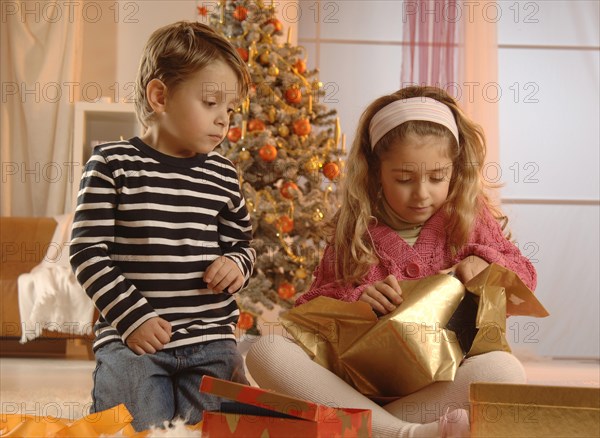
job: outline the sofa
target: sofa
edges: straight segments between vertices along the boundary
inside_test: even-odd
[[[23,326],[20,317],[18,281],[19,275],[28,273],[44,259],[51,242],[57,223],[53,218],[45,217],[0,217],[0,240],[1,244],[0,265],[0,356],[34,356],[88,358],[92,358],[91,345],[93,334],[81,335],[43,329],[40,336],[23,344],[19,342],[22,336]]]

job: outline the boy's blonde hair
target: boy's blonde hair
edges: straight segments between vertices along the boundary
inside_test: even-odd
[[[329,238],[334,248],[336,264],[335,268],[337,280],[346,283],[358,284],[368,271],[370,266],[379,262],[373,244],[369,237],[368,228],[379,216],[379,204],[381,197],[381,158],[396,145],[401,144],[410,135],[423,136],[432,135],[446,140],[450,146],[449,155],[454,165],[447,200],[443,207],[448,217],[447,227],[451,252],[456,253],[466,243],[474,221],[483,203],[500,220],[507,221],[499,210],[493,206],[484,190],[487,185],[482,175],[486,149],[485,138],[482,128],[466,117],[453,98],[443,90],[435,87],[411,86],[377,99],[362,114],[353,144],[348,157],[347,173],[342,192],[342,206],[328,225]],[[408,121],[392,129],[372,147],[369,132],[369,126],[374,115],[384,107],[396,100],[427,96],[446,105],[453,113],[459,132],[459,145],[449,129],[439,124],[426,121]]]
[[[153,115],[153,110],[146,98],[146,88],[151,79],[158,79],[164,83],[169,90],[174,89],[182,82],[214,61],[221,60],[231,67],[238,79],[239,85],[238,95],[242,98],[247,95],[250,82],[250,76],[246,65],[233,45],[210,27],[201,23],[188,21],[180,21],[160,28],[153,32],[145,46],[140,62],[136,79],[135,98],[135,106],[137,117],[146,128]]]

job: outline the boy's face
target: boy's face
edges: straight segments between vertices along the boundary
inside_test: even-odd
[[[178,157],[190,157],[196,154],[205,154],[210,152],[223,141],[228,131],[230,115],[238,104],[239,91],[237,78],[232,68],[222,61],[218,60],[199,71],[173,89],[167,89],[165,104],[165,111],[156,118],[159,132],[158,143],[154,147],[166,154]]]

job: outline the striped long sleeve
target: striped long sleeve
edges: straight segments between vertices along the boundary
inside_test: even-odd
[[[243,273],[246,285],[251,275],[256,256],[250,245],[252,229],[244,199],[240,192],[237,172],[231,162],[215,152],[190,158],[177,158],[162,154],[146,145],[138,137],[127,141],[100,145],[94,151],[83,172],[73,226],[70,251],[71,263],[77,278],[100,312],[100,317],[95,329],[95,349],[107,342],[125,340],[134,330],[151,317],[159,316],[172,323],[173,335],[167,348],[233,337],[239,313],[235,298],[227,293],[212,293],[203,280],[204,272],[215,259],[223,255],[232,259]]]

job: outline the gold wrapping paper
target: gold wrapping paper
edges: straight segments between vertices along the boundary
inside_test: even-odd
[[[479,298],[479,304],[475,323],[478,331],[472,346],[468,353],[467,357],[498,350],[511,352],[505,336],[507,315],[545,317],[550,315],[529,289],[515,273],[496,264],[492,264],[469,282],[464,287]]]
[[[378,319],[369,305],[363,302],[344,302],[326,297],[319,297],[280,316],[283,326],[316,362],[332,371],[367,396],[374,398],[398,397],[412,393],[436,381],[452,381],[464,355],[454,332],[445,328],[467,291],[462,283],[452,276],[440,274],[418,280],[400,280],[404,302],[393,312]],[[478,330],[468,356],[495,350],[510,351],[505,335],[506,308],[514,315],[548,316],[547,312],[516,274],[498,265],[493,264],[466,284],[467,290],[478,297],[478,309],[475,324]]]

